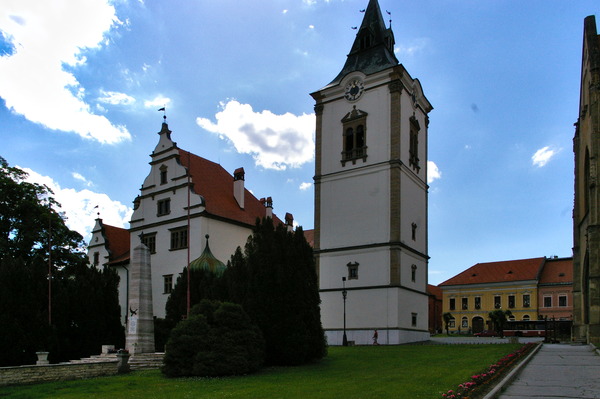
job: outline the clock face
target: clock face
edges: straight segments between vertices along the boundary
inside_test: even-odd
[[[346,86],[344,92],[344,97],[349,101],[356,101],[362,94],[364,90],[363,82],[360,79],[356,78],[350,81]]]

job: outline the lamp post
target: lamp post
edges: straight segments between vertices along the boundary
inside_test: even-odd
[[[342,293],[343,299],[343,338],[342,345],[344,346],[348,346],[348,342],[346,332],[346,302],[347,292],[345,288],[345,285],[346,277],[342,277],[343,287]]]

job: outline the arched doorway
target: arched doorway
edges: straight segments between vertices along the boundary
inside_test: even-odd
[[[473,334],[474,333],[478,333],[483,331],[484,329],[484,320],[483,318],[479,316],[475,316],[472,321]]]

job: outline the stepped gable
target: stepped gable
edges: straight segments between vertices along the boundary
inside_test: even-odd
[[[233,190],[233,176],[226,171],[222,166],[206,159],[184,150],[178,148],[180,163],[190,171],[194,192],[202,196],[205,200],[205,209],[208,214],[249,225],[255,225],[257,218],[264,218],[266,215],[266,209],[264,205],[246,189],[244,189],[244,208],[240,208],[235,198]],[[273,219],[274,223],[281,223],[280,219],[273,215]]]
[[[479,263],[440,284],[439,286],[444,286],[463,285],[493,283],[532,280],[537,280],[546,259],[544,256],[539,258],[483,263]]]

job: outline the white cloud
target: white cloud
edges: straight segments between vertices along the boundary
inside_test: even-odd
[[[397,45],[394,50],[397,55],[401,56],[412,56],[422,51],[427,48],[429,43],[429,39],[425,38],[419,38],[413,40],[409,43],[405,43]]]
[[[255,112],[249,104],[241,104],[234,99],[226,103],[221,103],[222,110],[215,115],[216,123],[206,118],[199,117],[195,120],[199,126],[208,131],[218,134],[221,138],[230,140],[239,153],[251,154],[255,160],[255,164],[268,169],[284,170],[288,167],[298,167],[312,160],[314,156],[314,136],[315,118],[314,114],[304,114],[300,116],[289,113],[277,115],[267,110],[260,112]]]
[[[560,152],[560,149],[554,149],[548,146],[546,146],[536,151],[531,158],[533,165],[539,167],[544,167],[554,156]]]
[[[109,104],[116,105],[129,105],[133,104],[136,100],[132,97],[124,93],[110,91],[106,91],[102,90],[100,94],[104,97],[98,97],[98,101]]]
[[[442,174],[437,165],[432,161],[428,161],[427,164],[427,183],[430,184],[434,181],[441,178]]]
[[[299,189],[303,191],[307,190],[312,187],[312,183],[310,182],[304,182],[300,184]]]
[[[75,172],[73,172],[72,175],[73,178],[82,182],[87,186],[89,187],[93,186],[93,183],[85,178],[84,176],[79,173]]]
[[[130,134],[124,126],[114,125],[104,116],[93,114],[90,105],[84,101],[85,89],[65,67],[75,68],[86,63],[82,50],[99,48],[105,41],[104,35],[114,26],[120,24],[113,7],[108,0],[65,0],[60,2],[32,0],[4,0],[0,9],[0,29],[14,47],[14,53],[0,57],[0,95],[12,112],[22,115],[32,122],[40,124],[50,129],[73,132],[85,138],[111,144],[130,139]]]
[[[146,100],[143,105],[147,108],[151,108],[160,107],[158,108],[166,107],[171,103],[171,99],[160,95],[155,97],[155,98],[151,100]]]
[[[79,232],[85,239],[87,243],[91,237],[91,232],[99,213],[104,223],[119,227],[126,227],[134,210],[118,201],[113,201],[105,194],[93,192],[87,189],[79,191],[69,188],[61,188],[59,184],[50,177],[42,175],[30,169],[18,167],[29,174],[27,181],[47,185],[54,193],[53,197],[62,205],[60,211],[64,212],[67,218],[66,224],[70,229]]]

